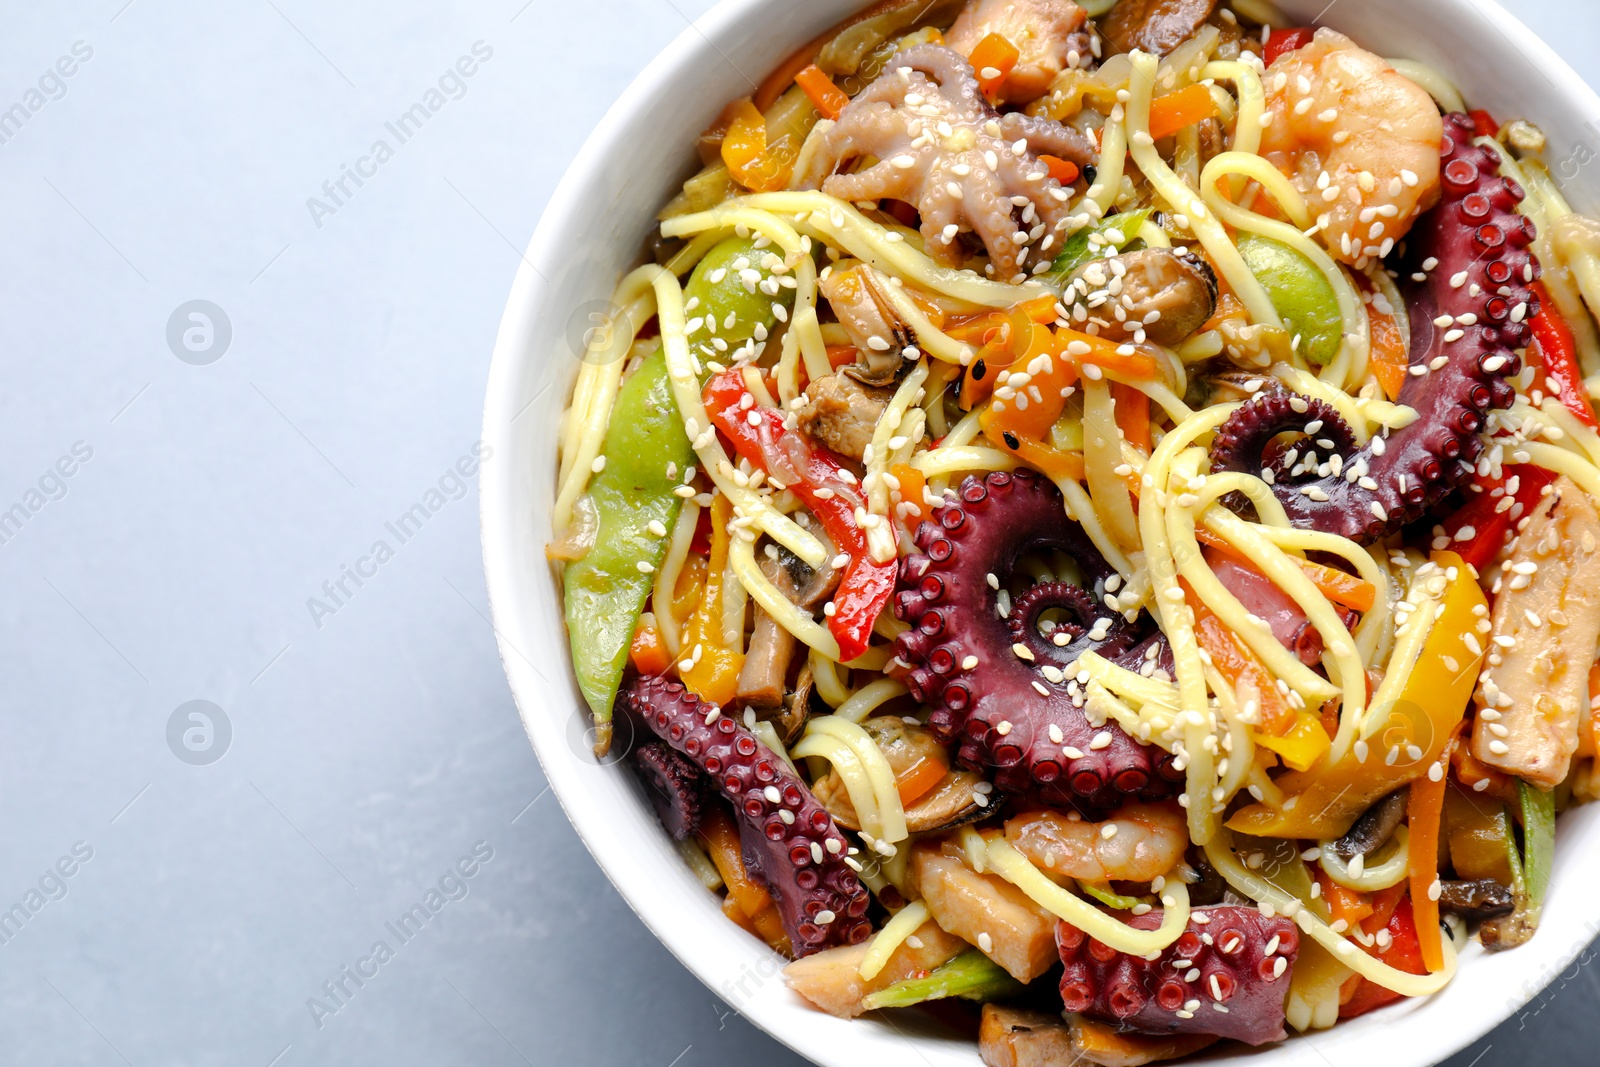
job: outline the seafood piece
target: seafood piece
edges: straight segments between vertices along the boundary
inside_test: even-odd
[[[1073,0],[972,0],[946,35],[946,45],[969,58],[981,40],[993,33],[1003,36],[1018,50],[1019,57],[1000,85],[996,104],[1026,105],[1043,95],[1060,71],[1090,56],[1089,36],[1084,30],[1087,15]]]
[[[898,378],[904,362],[903,354],[916,340],[896,313],[882,289],[876,273],[871,267],[859,265],[848,269],[831,271],[819,284],[819,292],[826,298],[857,350],[857,362],[842,368],[842,372],[869,386],[888,386]]]
[[[1065,1010],[1117,1022],[1141,1032],[1167,1034],[1210,1034],[1256,1045],[1282,1039],[1288,976],[1298,954],[1300,937],[1293,921],[1280,915],[1269,919],[1254,907],[1222,905],[1193,909],[1186,930],[1153,960],[1117,952],[1064,921],[1057,927],[1057,941],[1064,967],[1060,989]],[[1133,929],[1157,929],[1163,913],[1159,910],[1125,920]]]
[[[1032,812],[1007,820],[1004,832],[1009,843],[1037,865],[1055,875],[1091,882],[1125,881],[1150,882],[1172,870],[1182,861],[1189,841],[1184,813],[1176,805],[1129,803],[1103,822],[1088,821],[1074,812],[1063,814],[1054,811]]]
[[[1064,290],[1064,301],[1071,304],[1072,322],[1087,332],[1116,341],[1150,341],[1170,348],[1182,342],[1213,315],[1219,289],[1214,271],[1202,259],[1165,248],[1148,248],[1086,263],[1071,275]]]
[[[860,461],[872,439],[876,424],[890,401],[892,391],[863,385],[853,378],[841,372],[809,382],[805,391],[805,405],[798,412],[798,427],[834,453]]]
[[[1055,918],[1010,883],[997,876],[975,873],[959,858],[942,854],[938,842],[926,841],[914,846],[910,861],[911,876],[933,919],[944,929],[967,940],[1019,981],[1027,983],[1050,970],[1056,961],[1054,942]]]
[[[1408,789],[1401,789],[1393,792],[1372,805],[1365,813],[1361,815],[1344,835],[1326,844],[1323,849],[1346,862],[1358,855],[1370,857],[1386,844],[1406,814]]]
[[[955,501],[938,508],[914,535],[917,552],[904,558],[892,603],[896,617],[911,625],[898,639],[898,653],[912,668],[905,680],[915,698],[932,706],[927,725],[942,740],[958,744],[958,761],[972,769],[992,768],[996,788],[1011,794],[1028,794],[1053,807],[1113,806],[1127,796],[1169,796],[1182,773],[1173,769],[1172,756],[1135,741],[1114,723],[1092,728],[1084,714],[1081,693],[1063,671],[1088,649],[1110,658],[1142,656],[1157,635],[1144,640],[1140,627],[1104,605],[1113,571],[1078,525],[1065,518],[1059,491],[1035,472],[1020,470],[966,478]],[[1059,549],[1077,559],[1088,588],[1057,582],[1036,585],[1017,598],[1004,618],[998,598],[1020,555],[1032,549]],[[1071,616],[1048,637],[1040,632],[1040,618],[1055,609]]]
[[[763,718],[785,718],[771,713],[789,705],[787,679],[797,642],[793,635],[778,623],[758,604],[754,609],[754,619],[748,648],[740,671],[734,696],[737,703],[752,705]],[[831,568],[814,570],[782,546],[776,546],[777,558],[763,555],[760,565],[764,575],[792,602],[803,609],[810,610],[823,601],[838,585],[841,573]]]
[[[675,841],[685,841],[698,831],[708,783],[696,765],[662,742],[651,742],[640,747],[633,755],[637,769],[649,792],[650,798],[660,821]]]
[[[1270,123],[1262,130],[1260,152],[1290,179],[1322,221],[1322,235],[1332,255],[1361,269],[1374,257],[1382,258],[1408,233],[1414,219],[1438,200],[1441,124],[1438,110],[1427,92],[1377,56],[1332,30],[1322,27],[1306,46],[1279,57],[1263,77]]]
[[[620,703],[641,718],[663,740],[695,763],[733,804],[740,822],[743,854],[749,873],[770,891],[797,957],[834,945],[858,944],[871,936],[867,892],[845,862],[850,845],[831,818],[787,765],[732,718],[721,714],[716,705],[700,700],[677,682],[657,677],[639,677],[619,695]]]
[[[990,788],[979,773],[950,768],[946,750],[928,730],[906,723],[899,716],[883,715],[867,719],[862,726],[880,749],[894,774],[904,807],[908,832],[925,833],[964,824],[993,813],[987,793]],[[839,824],[853,830],[860,829],[859,818],[836,768],[831,770],[813,785],[813,793]]]
[[[1107,15],[1099,21],[1100,30],[1116,52],[1130,52],[1136,49],[1164,56],[1196,34],[1210,17],[1216,6],[1216,0],[1119,0]]]
[[[1527,521],[1506,566],[1493,606],[1491,651],[1478,691],[1471,753],[1481,762],[1550,790],[1565,779],[1579,743],[1579,725],[1590,713],[1590,671],[1600,633],[1600,514],[1593,500],[1565,476],[1558,479]]]
[[[1060,1016],[1024,1008],[1014,1008],[990,1003],[983,1006],[979,1035],[980,1056],[986,1067],[1048,1067],[1078,1062],[1072,1047],[1071,1032]]]
[[[963,227],[978,235],[990,258],[990,271],[998,280],[1020,282],[1028,277],[1030,253],[1037,253],[1033,267],[1048,270],[1051,249],[1058,246],[1069,230],[1068,193],[1037,157],[1040,152],[1086,166],[1096,155],[1086,135],[1048,119],[1013,112],[1001,115],[984,99],[971,66],[958,52],[937,45],[920,45],[896,54],[882,75],[852,100],[832,126],[816,134],[820,142],[806,169],[793,179],[796,188],[820,188],[827,194],[851,201],[891,198],[915,204],[921,214],[921,228],[930,255],[956,267],[967,258],[957,238]],[[866,170],[851,174],[834,174],[844,164],[864,156],[879,160]]]
[[[796,992],[825,1012],[843,1018],[853,1018],[867,1011],[862,999],[898,982],[927,973],[971,949],[966,942],[929,921],[925,923],[897,947],[877,975],[871,981],[860,978],[860,966],[872,946],[870,942],[827,949],[788,964],[783,971],[785,981]]]
[[[1539,265],[1528,250],[1534,224],[1515,211],[1524,191],[1514,182],[1500,176],[1498,158],[1490,150],[1472,145],[1473,123],[1467,114],[1447,115],[1441,151],[1443,199],[1413,226],[1400,272],[1405,279],[1420,274],[1427,280],[1402,282],[1410,315],[1410,370],[1397,401],[1418,411],[1416,421],[1356,449],[1351,430],[1328,403],[1275,390],[1263,392],[1237,410],[1216,432],[1211,449],[1212,469],[1259,473],[1265,470],[1292,523],[1367,543],[1415,520],[1467,477],[1484,446],[1478,434],[1489,410],[1509,407],[1515,391],[1506,377],[1516,373],[1538,303],[1529,287],[1539,275]],[[1285,453],[1273,440],[1289,431],[1307,434]]]

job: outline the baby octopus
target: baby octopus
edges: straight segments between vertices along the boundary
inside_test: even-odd
[[[911,627],[898,638],[898,655],[912,666],[905,680],[914,697],[932,706],[927,725],[942,741],[957,743],[957,759],[968,768],[993,771],[995,785],[1005,794],[1025,796],[1053,807],[1105,809],[1131,797],[1156,798],[1172,794],[1177,777],[1170,756],[1136,741],[1113,723],[1090,725],[1079,683],[1065,672],[1088,649],[1133,669],[1160,663],[1165,644],[1107,604],[1116,602],[1117,576],[1078,525],[1066,519],[1056,487],[1029,470],[967,477],[954,501],[941,507],[916,531],[917,552],[904,558],[892,608]],[[1000,611],[999,592],[1022,553],[1040,549],[1061,549],[1079,562],[1087,588],[1056,582],[1039,583],[1017,597],[1004,617]],[[1048,610],[1068,616],[1047,638],[1041,631],[1040,621]]]
[[[796,188],[820,188],[829,195],[854,202],[888,198],[913,203],[921,213],[921,229],[931,255],[956,267],[966,258],[957,236],[965,229],[976,234],[988,252],[992,276],[1018,284],[1046,267],[1070,228],[1069,194],[1039,158],[1041,152],[1085,166],[1095,154],[1084,134],[1048,119],[1014,113],[1000,114],[984,99],[969,61],[952,49],[929,44],[912,47],[891,58],[883,74],[852,101],[833,124],[813,135],[821,140],[806,169],[795,176]],[[834,173],[842,165],[867,156],[879,161],[858,173]]]
[[[1309,202],[1310,211],[1319,218],[1331,255],[1362,268],[1373,258],[1386,257],[1417,216],[1438,199],[1441,122],[1430,95],[1383,60],[1336,32],[1322,27],[1307,46],[1279,57],[1263,77],[1270,121],[1261,134],[1261,154],[1284,172]]]
[[[1445,115],[1441,149],[1442,200],[1412,228],[1400,266],[1411,325],[1409,372],[1397,401],[1418,411],[1415,422],[1357,448],[1350,427],[1325,402],[1276,390],[1243,404],[1217,431],[1211,447],[1212,468],[1263,474],[1294,524],[1367,543],[1422,517],[1426,510],[1463,481],[1484,449],[1480,433],[1491,410],[1509,407],[1515,392],[1506,378],[1519,370],[1517,351],[1525,345],[1538,304],[1529,287],[1539,276],[1539,265],[1527,249],[1535,234],[1532,222],[1515,211],[1524,191],[1513,181],[1500,175],[1497,155],[1472,143],[1474,121],[1465,114]],[[1274,440],[1286,432],[1306,434],[1283,451]]]

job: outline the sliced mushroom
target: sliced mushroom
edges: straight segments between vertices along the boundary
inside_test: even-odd
[[[793,635],[757,605],[748,651],[737,681],[735,700],[756,708],[758,713],[783,708],[788,690],[787,681],[797,642]],[[766,554],[761,561],[762,571],[786,597],[803,609],[811,609],[831,592],[839,580],[839,572],[829,568],[814,570],[782,546],[776,546],[776,556]]]
[[[1371,806],[1350,828],[1346,834],[1324,846],[1340,858],[1348,861],[1357,855],[1370,856],[1387,843],[1406,812],[1407,790],[1401,789],[1389,794]]]
[[[936,785],[915,799],[905,810],[908,831],[921,833],[958,826],[986,817],[995,811],[988,794],[979,791],[984,779],[977,772],[948,768],[948,757],[942,745],[924,728],[906,723],[896,716],[876,716],[862,724],[883,752],[897,780],[906,780],[924,761],[934,761],[947,769]],[[824,807],[841,825],[853,830],[860,829],[859,817],[837,772],[831,771],[813,785],[813,792]]]
[[[1169,347],[1179,344],[1209,319],[1215,310],[1219,284],[1213,271],[1200,257],[1165,248],[1147,248],[1089,262],[1073,273],[1064,292],[1064,300],[1074,305],[1072,319],[1094,325],[1099,336],[1118,341],[1133,339],[1141,328],[1146,340]]]
[[[1457,915],[1471,922],[1480,922],[1511,913],[1516,905],[1510,888],[1490,879],[1481,879],[1470,881],[1449,880],[1441,881],[1440,910]]]
[[[810,382],[805,390],[806,404],[798,413],[798,422],[801,429],[838,454],[861,461],[878,421],[892,396],[889,390],[864,386],[844,373],[837,373]]]
[[[1101,32],[1117,52],[1131,52],[1137,49],[1165,56],[1197,33],[1210,17],[1216,5],[1216,0],[1120,0],[1099,23]]]
[[[1007,1007],[990,1003],[983,1006],[979,1037],[981,1059],[987,1067],[1051,1067],[1073,1063],[1075,1059],[1070,1030],[1060,1016],[1033,1010]]]
[[[902,352],[915,343],[915,337],[893,308],[874,270],[864,263],[842,270],[836,269],[819,283],[819,292],[826,298],[857,350],[857,362],[842,369],[844,373],[867,385],[884,386],[892,384],[900,375],[905,363]]]

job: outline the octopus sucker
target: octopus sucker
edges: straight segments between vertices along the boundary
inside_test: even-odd
[[[850,845],[829,814],[787,765],[742,725],[688,691],[679,682],[641,675],[621,691],[620,704],[635,713],[676,753],[687,758],[734,807],[741,829],[741,845],[746,868],[771,892],[797,958],[836,945],[858,944],[871,936],[867,892],[846,862]]]
[[[1032,471],[969,476],[961,485],[956,500],[941,507],[916,531],[916,551],[903,561],[893,610],[912,627],[898,639],[898,655],[913,666],[905,679],[914,697],[932,706],[927,725],[940,739],[957,745],[958,761],[973,769],[992,768],[998,789],[1060,807],[1106,808],[1130,797],[1163,797],[1175,791],[1171,757],[1133,739],[1115,724],[1090,725],[1076,681],[1064,673],[1084,651],[1095,650],[1120,661],[1143,657],[1154,641],[1107,604],[1107,582],[1115,573],[1078,525],[1065,517],[1059,490]],[[999,592],[1025,551],[1059,549],[1077,560],[1085,586],[1044,582],[1020,594],[1005,618],[999,611]],[[1059,608],[1068,617],[1048,639],[1039,628],[1041,614]]]
[[[1299,933],[1293,920],[1280,916],[1269,918],[1253,907],[1221,905],[1193,909],[1186,931],[1152,960],[1116,951],[1064,921],[1057,926],[1057,944],[1064,966],[1059,986],[1065,1010],[1102,1018],[1142,1032],[1166,1034],[1199,1033],[1218,1035],[1256,1045],[1283,1039],[1288,975],[1298,955]],[[1125,920],[1136,929],[1155,929],[1161,922],[1160,910]]]
[[[1517,351],[1525,346],[1538,303],[1530,288],[1541,272],[1530,250],[1534,224],[1516,211],[1524,190],[1501,174],[1497,155],[1472,143],[1473,119],[1460,113],[1445,116],[1441,155],[1441,201],[1416,221],[1402,254],[1401,277],[1424,276],[1401,286],[1410,314],[1410,371],[1397,401],[1418,411],[1417,420],[1356,450],[1351,430],[1330,406],[1310,398],[1274,391],[1250,399],[1218,429],[1210,449],[1213,469],[1255,473],[1270,469],[1274,491],[1293,524],[1368,543],[1418,519],[1466,478],[1484,447],[1480,434],[1491,411],[1508,408],[1515,392],[1508,378],[1521,369]],[[1342,457],[1339,474],[1305,463],[1307,447]],[[1307,435],[1295,443],[1299,465],[1286,464],[1273,439],[1288,432]]]

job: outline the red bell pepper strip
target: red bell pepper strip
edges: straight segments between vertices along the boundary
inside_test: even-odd
[[[1469,494],[1469,500],[1440,524],[1453,549],[1468,563],[1481,572],[1503,548],[1516,520],[1529,512],[1541,497],[1544,487],[1554,480],[1554,473],[1533,465],[1509,465],[1504,468],[1502,480],[1480,480],[1475,483],[1482,491]],[[1508,495],[1522,507],[1501,506]],[[1495,489],[1508,489],[1512,492],[1493,493]]]
[[[1392,967],[1405,972],[1419,975],[1428,973],[1423,961],[1410,896],[1400,900],[1383,929],[1388,931],[1391,940],[1387,948],[1372,947],[1365,950],[1371,955]],[[1361,977],[1357,976],[1350,980],[1356,983],[1353,994],[1342,1005],[1338,1014],[1341,1019],[1353,1017],[1400,999],[1402,995]]]
[[[875,562],[869,553],[867,534],[855,516],[867,506],[865,496],[856,479],[831,451],[810,441],[803,433],[784,427],[785,415],[777,409],[758,406],[742,409],[741,400],[749,394],[739,368],[731,368],[711,378],[705,390],[705,401],[712,423],[729,439],[737,453],[758,469],[795,492],[819,520],[838,551],[850,557],[833,600],[835,611],[826,624],[840,646],[840,662],[856,659],[867,649],[874,625],[888,601],[894,587],[897,561]]]
[[[1309,27],[1275,29],[1271,31],[1265,45],[1263,59],[1266,65],[1270,66],[1280,56],[1288,52],[1296,51],[1310,43],[1314,35],[1314,29]]]
[[[1473,121],[1475,135],[1481,137],[1495,137],[1498,133],[1499,125],[1486,110],[1476,109],[1468,112],[1469,116]]]
[[[1578,419],[1590,427],[1600,429],[1600,424],[1587,397],[1587,391],[1576,355],[1576,343],[1570,327],[1558,311],[1543,284],[1535,282],[1532,287],[1539,305],[1539,311],[1531,320],[1533,341],[1537,348],[1536,357],[1530,345],[1530,357],[1542,371],[1546,392],[1558,392],[1559,399]],[[1556,389],[1547,383],[1557,383]]]

